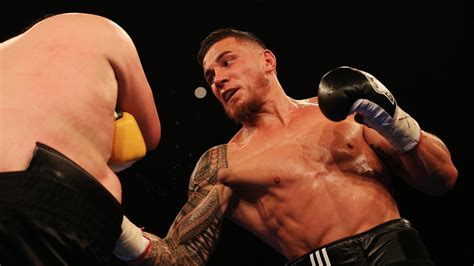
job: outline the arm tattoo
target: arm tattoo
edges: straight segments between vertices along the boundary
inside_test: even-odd
[[[189,185],[190,195],[187,201],[171,226],[166,237],[162,239],[144,232],[145,236],[152,239],[150,250],[142,260],[142,265],[204,265],[217,244],[224,215],[220,209],[219,193],[215,185],[217,184],[217,169],[227,167],[226,145],[219,145],[207,151],[199,160],[192,174]]]

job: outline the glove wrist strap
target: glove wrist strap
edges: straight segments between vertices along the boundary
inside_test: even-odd
[[[420,140],[421,134],[421,129],[417,121],[399,107],[397,107],[394,117],[393,122],[394,123],[392,137],[388,138],[389,142],[401,153],[405,153],[411,150],[416,147]]]

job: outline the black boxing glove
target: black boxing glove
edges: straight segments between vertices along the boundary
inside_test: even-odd
[[[330,71],[323,76],[319,85],[318,96],[319,106],[323,114],[329,119],[333,121],[341,121],[351,114],[356,113],[356,121],[374,129],[385,138],[386,138],[393,147],[400,152],[404,153],[412,149],[418,144],[421,134],[421,129],[416,121],[399,107],[395,99],[388,89],[372,75],[363,71],[349,67],[340,67]]]

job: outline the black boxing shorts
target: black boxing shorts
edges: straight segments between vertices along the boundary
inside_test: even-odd
[[[79,166],[57,151],[41,143],[37,143],[32,159],[27,169],[23,171],[0,173],[0,265],[110,265],[114,260],[112,251],[116,241],[121,233],[121,225],[123,214],[120,204],[98,181]]]
[[[411,265],[434,265],[428,253],[417,232],[408,220],[404,219],[396,219],[379,225],[365,232],[333,242],[310,252],[305,255],[286,264],[288,266],[300,266],[309,265],[313,266],[342,265],[390,265],[394,266]]]

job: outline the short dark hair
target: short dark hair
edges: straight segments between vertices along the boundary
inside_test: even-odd
[[[239,40],[252,42],[252,43],[256,44],[264,49],[268,49],[267,48],[263,41],[254,34],[250,32],[243,31],[231,28],[222,28],[214,31],[208,34],[206,38],[201,42],[199,52],[198,50],[197,59],[199,65],[203,66],[203,61],[204,57],[212,45],[221,40],[229,37],[233,37]]]

